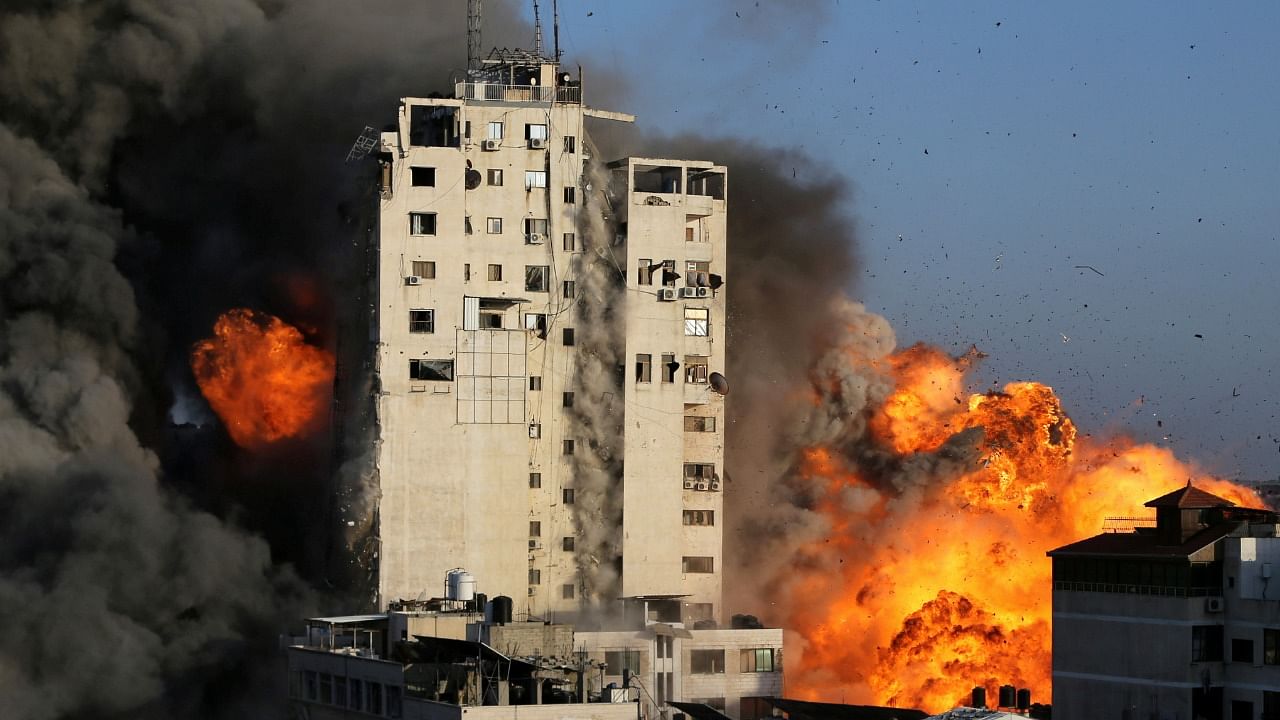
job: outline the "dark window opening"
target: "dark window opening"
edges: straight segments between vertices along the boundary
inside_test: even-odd
[[[410,378],[414,380],[433,381],[452,381],[454,377],[454,360],[449,360],[409,359],[409,366]]]
[[[693,649],[690,654],[690,671],[694,674],[721,674],[725,672],[725,651],[721,649]]]
[[[411,182],[412,186],[421,187],[434,187],[436,183],[436,169],[433,167],[421,167],[415,166],[411,168]]]
[[[458,126],[456,115],[458,108],[417,105],[412,105],[410,111],[409,142],[411,146],[442,147],[459,147]]]

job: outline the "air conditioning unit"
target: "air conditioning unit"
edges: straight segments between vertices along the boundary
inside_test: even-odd
[[[695,483],[693,480],[686,478],[683,482],[683,486],[685,490],[691,490],[695,488]]]
[[[707,491],[707,483],[703,482],[697,482],[695,485],[695,489],[699,491]]]
[[[667,302],[676,300],[676,288],[664,287],[659,289],[658,297],[659,301],[667,301]]]
[[[1205,607],[1205,611],[1212,613],[1219,613],[1223,611],[1224,605],[1223,598],[1219,597],[1211,597],[1206,598]]]
[[[404,278],[406,285],[413,286],[419,285],[421,282],[421,276],[411,275]]]
[[[710,489],[713,491],[720,491],[720,483],[715,481],[710,483]]]
[[[681,298],[695,298],[698,296],[697,293],[698,288],[690,287],[683,287],[679,289],[679,294]]]
[[[501,141],[497,139],[484,139],[481,144],[482,151],[496,151],[500,149],[501,145]]]
[[[537,594],[537,588],[534,586],[530,586],[528,589],[528,596],[533,596]]]
[[[547,139],[543,138],[530,138],[529,143],[529,149],[542,150],[547,149]]]
[[[530,233],[526,235],[526,244],[533,245],[542,245],[545,241],[545,236],[540,233]]]
[[[711,288],[707,287],[695,287],[696,293],[697,298],[709,298],[711,295]]]
[[[528,546],[530,550],[542,550],[542,545],[541,541],[535,540],[529,540]]]

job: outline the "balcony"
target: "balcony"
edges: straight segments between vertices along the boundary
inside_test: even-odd
[[[505,85],[493,83],[456,83],[455,94],[457,98],[466,100],[523,103],[558,103],[581,104],[581,86],[571,86]]]

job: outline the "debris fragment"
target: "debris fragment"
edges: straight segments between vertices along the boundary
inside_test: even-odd
[[[1100,276],[1106,276],[1101,271],[1090,265],[1076,265],[1075,268],[1078,269],[1086,269],[1090,270],[1094,272]]]

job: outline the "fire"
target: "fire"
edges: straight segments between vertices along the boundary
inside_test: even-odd
[[[800,651],[787,666],[788,695],[830,701],[832,689],[841,689],[848,701],[914,707],[936,712],[967,702],[971,688],[982,684],[993,699],[1000,684],[1032,688],[1035,702],[1048,702],[1051,689],[1051,566],[1045,551],[1099,533],[1107,516],[1146,514],[1140,504],[1193,480],[1198,486],[1243,505],[1262,506],[1254,492],[1207,476],[1161,449],[1118,438],[1102,442],[1080,437],[1051,388],[1035,382],[1011,383],[1000,392],[964,396],[962,382],[975,353],[956,359],[934,349],[916,345],[875,363],[895,383],[887,398],[872,408],[866,437],[851,445],[809,447],[802,452],[796,470],[828,532],[804,546],[789,573],[779,604],[788,609],[784,624],[802,636]]]
[[[214,337],[196,342],[191,353],[191,366],[200,390],[238,445],[253,449],[284,439],[298,437],[314,429],[329,400],[334,372],[334,357],[324,350],[307,344],[298,329],[269,314],[241,308],[227,311],[215,322]]]

